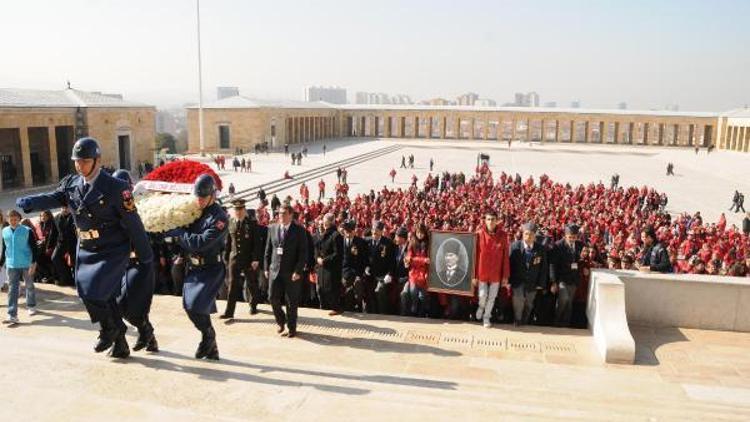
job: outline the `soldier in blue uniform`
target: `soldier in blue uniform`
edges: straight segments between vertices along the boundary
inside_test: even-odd
[[[92,138],[81,138],[74,145],[72,155],[77,174],[64,178],[54,192],[18,198],[16,206],[28,213],[34,210],[52,209],[67,205],[72,211],[79,241],[75,269],[75,279],[78,292],[93,323],[99,322],[101,328],[99,338],[94,348],[96,353],[111,349],[110,356],[118,358],[128,358],[130,351],[125,336],[126,329],[116,299],[121,290],[122,278],[128,265],[131,245],[136,251],[141,263],[150,264],[153,258],[151,248],[141,220],[136,210],[132,193],[127,183],[113,177],[101,170],[101,153],[97,141]]]
[[[217,312],[216,303],[217,294],[224,282],[226,270],[222,257],[226,242],[228,219],[226,212],[215,200],[215,181],[210,175],[204,174],[197,178],[194,185],[194,194],[202,211],[201,217],[186,229],[180,228],[167,232],[164,237],[173,237],[186,254],[188,270],[185,276],[183,288],[183,305],[191,321],[202,334],[202,339],[195,354],[196,359],[219,360],[219,355],[216,340],[216,335],[211,323],[210,314]]]
[[[145,348],[149,352],[158,352],[158,346],[153,327],[149,320],[149,315],[155,287],[155,270],[153,262],[145,263],[141,262],[136,250],[132,246],[128,265],[122,281],[121,292],[117,299],[118,304],[125,320],[138,329],[138,339],[133,347],[133,351],[139,351]],[[123,180],[132,188],[133,183],[130,173],[126,170],[121,169],[113,173],[113,177]]]

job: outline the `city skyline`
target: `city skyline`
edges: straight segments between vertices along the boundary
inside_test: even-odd
[[[358,92],[402,93],[417,101],[439,98],[453,99],[472,91],[501,104],[510,101],[516,92],[538,92],[543,103],[569,104],[578,99],[584,107],[615,108],[623,101],[630,109],[658,109],[678,103],[681,110],[724,111],[750,103],[750,87],[745,80],[750,58],[740,53],[750,39],[750,30],[741,20],[750,13],[750,3],[726,0],[717,8],[699,1],[611,2],[606,5],[578,1],[561,4],[549,1],[517,2],[468,1],[459,6],[447,1],[380,2],[365,9],[345,2],[325,1],[312,5],[289,2],[247,3],[227,0],[202,1],[201,8],[205,100],[215,99],[216,86],[236,86],[247,97],[300,99],[306,85],[342,86],[351,94]],[[161,108],[197,102],[197,55],[194,1],[130,2],[125,6],[81,0],[63,3],[42,1],[5,4],[6,23],[0,29],[0,37],[24,41],[5,45],[7,63],[0,70],[0,87],[61,90],[69,79],[75,89],[121,93],[126,99],[153,104]],[[29,31],[28,18],[34,16],[35,26]],[[61,28],[60,22],[82,22]]]

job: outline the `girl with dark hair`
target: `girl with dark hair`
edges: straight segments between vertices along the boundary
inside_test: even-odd
[[[430,260],[429,255],[429,233],[425,224],[421,223],[417,226],[409,242],[406,256],[404,259],[405,266],[409,272],[409,278],[401,294],[401,314],[404,316],[423,316],[425,308],[427,281]]]
[[[40,214],[39,227],[40,237],[38,241],[38,263],[37,280],[44,282],[52,282],[55,278],[55,274],[51,258],[57,244],[58,236],[58,231],[54,222],[54,218],[52,214],[49,210],[45,210]]]

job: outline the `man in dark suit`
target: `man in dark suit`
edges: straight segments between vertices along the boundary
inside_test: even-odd
[[[342,280],[341,274],[342,270],[342,258],[343,242],[341,237],[335,224],[335,216],[331,213],[327,213],[323,219],[323,232],[319,237],[316,243],[317,285],[317,291],[320,302],[321,309],[330,310],[329,315],[333,316],[341,314]]]
[[[543,291],[547,286],[549,271],[547,252],[543,245],[536,241],[537,226],[533,223],[528,223],[523,225],[523,233],[522,240],[516,241],[511,245],[510,254],[510,282],[513,292],[514,325],[528,324],[537,291]]]
[[[343,225],[344,234],[343,238],[342,271],[342,276],[344,287],[344,302],[345,310],[361,312],[363,311],[365,269],[369,266],[368,250],[367,243],[360,237],[355,235],[356,225],[355,220],[346,220]]]
[[[552,293],[557,293],[557,297],[555,313],[555,323],[557,326],[566,327],[570,325],[570,321],[572,309],[572,301],[581,277],[579,269],[579,262],[581,259],[581,252],[583,248],[583,243],[578,240],[579,230],[578,226],[571,224],[565,227],[565,238],[555,243],[552,254],[550,270],[550,289]]]
[[[292,221],[293,209],[290,204],[285,203],[280,210],[279,222],[269,227],[264,257],[264,267],[269,283],[269,300],[272,306],[278,328],[277,332],[282,335],[286,323],[289,330],[288,334],[290,338],[296,336],[297,312],[303,272],[307,258],[307,240],[303,228],[299,225]],[[282,301],[286,304],[286,315],[282,307]]]
[[[368,313],[377,312],[383,314],[389,313],[389,298],[391,294],[394,268],[395,266],[395,247],[392,241],[383,235],[384,223],[376,220],[372,225],[372,236],[366,239],[368,247],[368,253],[370,265],[366,270],[367,279],[365,299],[366,305],[366,309]]]

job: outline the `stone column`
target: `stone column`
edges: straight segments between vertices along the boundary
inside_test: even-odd
[[[658,145],[663,145],[664,140],[665,124],[663,123],[659,123],[658,126]]]
[[[476,120],[475,118],[471,118],[469,121],[471,126],[470,127],[469,136],[471,140],[475,140],[476,138]]]
[[[454,133],[455,139],[461,139],[461,119],[460,117],[456,117],[455,120],[455,128]]]
[[[693,146],[694,144],[694,139],[695,125],[693,124],[689,124],[688,129],[688,134],[687,145],[689,146]]]
[[[33,186],[33,182],[31,165],[30,154],[30,146],[28,132],[28,127],[20,127],[19,129],[21,146],[21,150],[22,168],[24,180],[23,187],[29,187]]]
[[[430,139],[434,136],[432,135],[433,127],[433,116],[428,116],[427,119],[427,134],[426,138]]]
[[[575,143],[576,124],[575,120],[571,120],[570,123],[570,138],[569,142],[571,143]]]
[[[635,143],[635,138],[634,140],[635,134],[635,124],[634,122],[630,122],[628,128],[628,144],[632,144],[631,145]]]
[[[55,126],[48,126],[48,140],[49,144],[50,164],[50,173],[52,182],[57,182],[59,179],[59,171],[57,157],[57,144]]]
[[[517,121],[515,117],[512,120],[511,141],[515,141],[517,137]]]
[[[650,124],[647,122],[643,124],[643,144],[645,145],[649,145],[649,134]]]
[[[609,127],[608,123],[603,122],[605,121],[600,121],[599,124],[599,143],[602,144],[606,143],[607,133]]]
[[[620,122],[615,121],[617,122],[614,122],[613,140],[613,144],[619,144],[621,138],[620,135]]]
[[[532,120],[529,118],[527,118],[526,121],[526,142],[531,142],[531,130]]]
[[[541,143],[545,143],[546,141],[546,121],[545,119],[541,119],[540,126],[541,124],[541,134],[540,141]]]
[[[440,125],[440,138],[445,140],[446,136],[447,117],[443,116],[439,119],[441,120]]]
[[[560,127],[560,121],[559,119],[554,122],[556,122],[556,126],[555,131],[556,129],[555,136],[555,143],[559,143],[560,141],[561,128]]]
[[[593,127],[590,122],[589,120],[586,120],[584,124],[584,143],[589,143],[593,141],[592,131]]]
[[[483,125],[483,140],[485,140],[485,141],[489,139],[489,129],[490,123],[488,119],[485,119]]]

